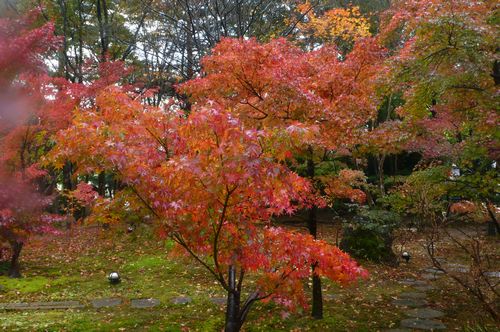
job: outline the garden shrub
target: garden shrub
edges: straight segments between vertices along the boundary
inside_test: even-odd
[[[343,235],[340,245],[340,248],[357,258],[390,264],[397,264],[397,259],[392,249],[393,237],[393,231],[400,221],[399,215],[393,212],[382,210],[361,210],[360,213],[349,222],[344,224]]]

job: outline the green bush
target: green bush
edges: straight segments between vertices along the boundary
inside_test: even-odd
[[[355,257],[381,263],[396,264],[397,262],[396,256],[392,250],[393,237],[392,233],[395,228],[400,222],[399,215],[393,212],[382,210],[362,210],[352,221],[344,224],[343,235],[340,245],[340,248]]]

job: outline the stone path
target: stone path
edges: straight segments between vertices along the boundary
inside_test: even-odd
[[[122,301],[121,299],[117,298],[104,298],[102,299],[98,299],[92,300],[92,306],[97,309],[99,308],[112,307],[121,305]]]
[[[411,279],[406,279],[399,282],[402,284],[410,286],[417,291],[409,291],[400,293],[397,299],[393,299],[392,303],[397,306],[402,306],[407,308],[404,313],[410,318],[403,319],[400,323],[400,328],[388,330],[394,332],[399,332],[410,331],[414,329],[431,331],[438,330],[443,330],[447,328],[442,322],[436,319],[444,316],[443,312],[433,309],[428,307],[428,303],[426,300],[427,295],[426,292],[435,288],[426,281]],[[442,272],[433,268],[424,269],[422,278],[423,278],[429,281],[436,280],[443,274]]]
[[[417,308],[406,312],[407,315],[411,317],[425,319],[429,319],[436,318],[444,316],[444,313],[440,311],[428,308]]]
[[[433,331],[434,330],[442,330],[446,329],[446,327],[442,322],[435,320],[427,319],[413,318],[409,318],[411,319],[406,319],[402,320],[400,324],[402,328],[409,328],[416,329]]]
[[[160,301],[156,299],[150,298],[146,299],[132,299],[131,302],[131,307],[134,308],[149,308],[157,306],[160,304]]]
[[[442,276],[443,272],[434,268],[426,268],[421,276],[426,281],[409,278],[399,281],[403,285],[411,286],[415,291],[408,291],[400,293],[398,297],[392,301],[393,305],[406,308],[404,313],[410,318],[404,319],[400,322],[400,328],[387,330],[387,331],[400,332],[411,331],[412,329],[433,331],[431,330],[443,330],[447,328],[438,318],[443,317],[445,313],[428,307],[427,296],[426,292],[436,288],[428,283],[431,281],[436,280]],[[79,301],[53,301],[51,302],[11,303],[0,303],[0,310],[42,310],[65,309],[79,309],[87,307]],[[121,298],[102,298],[91,300],[91,306],[96,309],[115,307],[124,304]],[[152,298],[145,299],[132,299],[130,303],[131,308],[152,308],[160,305],[160,300]],[[192,298],[185,296],[179,296],[171,299],[169,302],[175,305],[184,305],[192,302]],[[468,272],[469,267],[459,264],[447,263],[448,270],[456,272]],[[224,305],[227,299],[223,297],[210,297],[209,301],[217,305]],[[496,278],[500,278],[500,271],[485,272],[488,277]],[[337,299],[339,295],[325,295],[325,299],[330,300]]]
[[[172,304],[186,304],[192,302],[192,299],[189,297],[174,297],[176,298],[172,298],[171,301]]]
[[[58,301],[56,302],[42,302],[20,303],[0,303],[0,310],[37,310],[58,309],[74,309],[83,308],[84,305],[77,301]]]
[[[425,306],[428,304],[427,301],[420,299],[408,299],[400,298],[402,299],[397,299],[392,301],[393,304],[397,306],[416,307],[420,307]]]
[[[447,326],[437,319],[444,316],[444,312],[429,308],[426,299],[426,292],[436,288],[428,283],[438,279],[444,275],[443,271],[431,267],[422,270],[423,274],[420,277],[426,281],[409,278],[400,281],[401,284],[410,286],[418,292],[401,292],[398,297],[391,302],[396,306],[401,306],[406,308],[404,313],[410,318],[403,319],[400,323],[400,328],[390,329],[386,332],[403,332],[415,330],[426,330],[430,331],[437,330],[445,330]],[[442,259],[441,263],[446,266],[447,271],[459,273],[465,273],[469,272],[469,267],[458,263],[449,263]],[[483,274],[491,278],[500,278],[500,271],[490,271]]]
[[[59,301],[57,302],[42,302],[20,303],[0,303],[0,310],[37,310],[60,309],[79,309],[84,308],[87,306],[78,301]],[[120,298],[103,298],[91,300],[90,304],[94,309],[109,308],[119,306],[125,302]],[[160,305],[160,300],[153,298],[144,298],[140,299],[132,299],[129,305],[133,308],[152,308]],[[191,297],[185,296],[180,296],[171,298],[170,303],[176,305],[182,305],[190,303],[193,301]],[[226,298],[222,297],[212,297],[208,300],[216,305],[222,305],[226,304]]]
[[[219,305],[223,305],[226,304],[227,300],[226,298],[222,297],[214,297],[210,298],[210,301],[215,304]]]

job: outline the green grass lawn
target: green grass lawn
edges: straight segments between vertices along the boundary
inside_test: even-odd
[[[110,238],[101,230],[78,232],[72,236],[49,239],[41,238],[29,244],[22,256],[23,278],[14,280],[0,275],[0,302],[15,302],[77,300],[88,306],[84,309],[76,310],[30,311],[0,311],[0,329],[13,331],[221,331],[224,320],[224,307],[211,303],[208,298],[225,296],[222,290],[205,271],[185,258],[172,254],[172,244],[167,241],[159,241],[145,228],[131,235],[119,233]],[[279,307],[271,303],[259,303],[254,306],[243,329],[249,331],[375,331],[397,326],[404,317],[403,310],[392,305],[390,300],[406,288],[396,281],[411,274],[411,269],[404,267],[397,269],[367,264],[372,276],[369,280],[344,288],[326,281],[324,283],[324,295],[337,295],[325,299],[325,317],[322,321],[309,318],[307,311],[299,311],[288,315]],[[91,309],[91,299],[118,297],[124,301],[121,306],[102,309]],[[131,309],[130,299],[156,297],[162,303],[158,307],[146,309]],[[114,286],[107,283],[106,275],[113,270],[120,271],[122,282]],[[192,303],[181,305],[172,304],[170,300],[177,296],[188,296],[193,299]],[[447,324],[462,326],[463,321],[455,324],[451,316]]]

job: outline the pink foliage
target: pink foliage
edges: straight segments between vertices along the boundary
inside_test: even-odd
[[[38,164],[40,152],[44,150],[47,127],[45,126],[47,117],[42,110],[46,98],[41,92],[48,83],[44,62],[47,56],[59,48],[61,38],[54,36],[54,26],[51,22],[39,27],[34,27],[39,12],[34,11],[22,18],[0,18],[0,25],[0,212],[0,237],[11,242],[25,242],[31,234],[50,232],[54,232],[52,217],[44,212],[51,201],[51,197],[41,194],[39,185],[47,174]]]
[[[75,197],[81,204],[86,205],[90,205],[95,201],[98,196],[98,193],[94,190],[93,186],[87,183],[81,182],[77,185],[75,192],[74,190],[72,193],[73,197]]]
[[[52,227],[53,221],[49,216],[45,214],[44,210],[51,202],[51,198],[37,193],[36,187],[20,177],[13,177],[8,174],[0,171],[0,237],[10,240],[26,241],[29,236],[33,234],[48,232],[53,232],[56,230]]]

